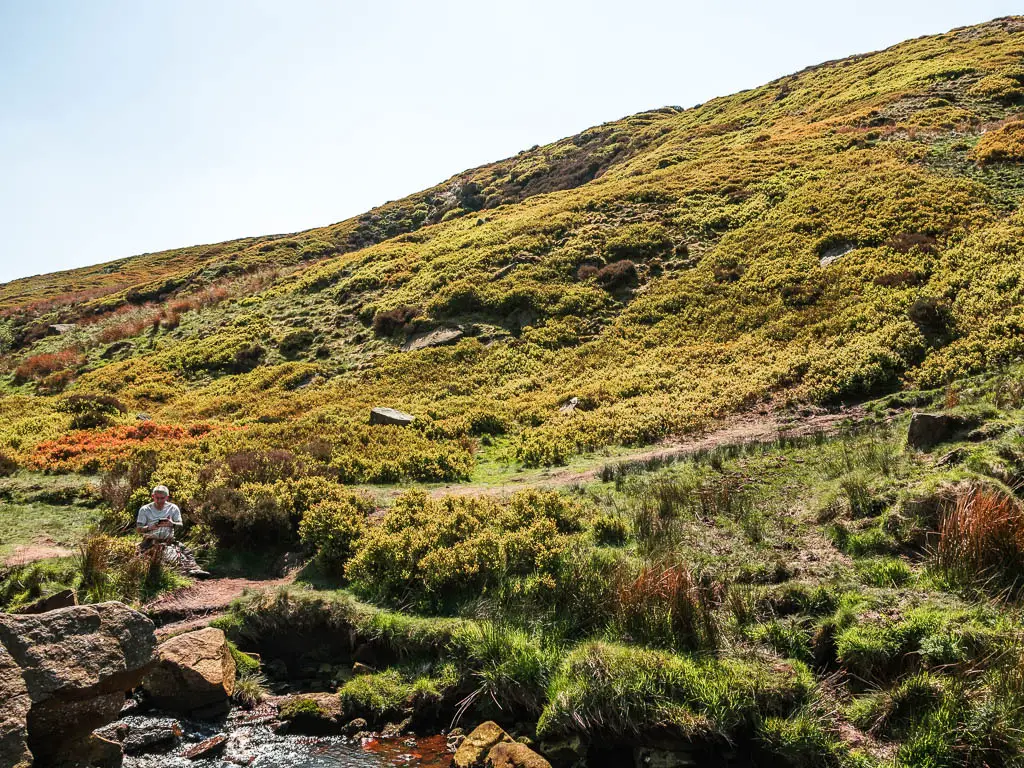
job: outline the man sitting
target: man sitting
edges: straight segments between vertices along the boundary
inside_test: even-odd
[[[143,535],[143,542],[140,548],[143,552],[158,543],[169,543],[174,541],[174,529],[183,525],[179,507],[175,504],[168,501],[169,491],[166,486],[158,485],[152,491],[152,502],[143,506],[139,510],[136,523],[136,530]]]
[[[166,486],[158,485],[152,491],[152,502],[141,507],[137,515],[136,530],[144,537],[138,551],[146,552],[155,548],[153,556],[169,560],[190,575],[204,577],[210,575],[200,568],[191,554],[183,545],[175,543],[175,530],[181,527],[183,523],[179,506],[169,501],[169,490]],[[167,552],[168,546],[173,551],[170,558]]]

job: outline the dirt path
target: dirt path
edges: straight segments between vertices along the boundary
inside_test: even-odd
[[[729,420],[721,427],[701,435],[667,441],[641,452],[596,460],[590,468],[556,468],[512,478],[507,483],[493,484],[454,484],[433,489],[430,494],[434,497],[450,495],[501,495],[528,488],[554,488],[593,481],[598,477],[602,467],[615,463],[677,458],[727,445],[766,442],[777,439],[780,435],[799,437],[819,433],[832,434],[838,432],[844,422],[861,420],[865,411],[858,406],[835,411],[815,413],[804,416],[784,418],[784,414],[773,411],[753,412]]]
[[[247,591],[273,588],[294,583],[296,572],[277,579],[259,580],[240,578],[222,578],[197,581],[187,588],[162,595],[146,605],[141,609],[158,625],[157,637],[161,640],[175,634],[204,626],[217,617],[224,614],[232,602]]]
[[[44,538],[36,543],[16,546],[13,553],[3,560],[2,565],[10,567],[20,566],[41,560],[60,557],[66,557],[76,554],[76,551],[59,545],[48,538]]]

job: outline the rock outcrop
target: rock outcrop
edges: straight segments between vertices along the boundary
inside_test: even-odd
[[[371,410],[370,417],[370,425],[386,425],[407,426],[412,424],[416,418],[412,415],[389,407],[376,407]]]
[[[976,424],[973,420],[957,415],[914,412],[908,430],[907,441],[908,445],[913,448],[927,451],[937,444],[951,440],[959,434],[968,430]]]
[[[156,643],[152,621],[121,603],[108,603],[71,607],[36,615],[0,614],[0,702],[0,765],[27,766],[33,758],[37,768],[69,760],[82,764],[110,764],[114,759],[108,750],[98,750],[89,742],[92,731],[116,719],[125,701],[125,693],[138,685],[150,667]]]
[[[11,655],[4,647],[0,645],[0,723],[0,765],[21,768],[30,764],[31,758],[27,743],[27,720],[31,702],[20,668]]]
[[[460,328],[453,328],[449,329],[441,329],[414,336],[402,345],[401,349],[405,352],[415,351],[426,348],[442,346],[453,344],[460,340],[464,335],[464,331]]]
[[[223,631],[210,627],[176,636],[161,644],[157,650],[157,662],[141,684],[156,706],[171,711],[200,717],[219,714],[226,710],[230,698],[234,691],[235,677],[235,664]]]

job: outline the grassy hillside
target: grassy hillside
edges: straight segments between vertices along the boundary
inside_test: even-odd
[[[638,445],[698,428],[716,417],[762,402],[836,403],[907,386],[930,386],[1006,364],[1020,355],[1020,134],[1014,119],[1024,94],[1024,36],[1019,19],[1006,19],[827,64],[686,111],[671,108],[640,114],[466,173],[437,187],[339,224],[291,236],[258,238],[138,257],[92,268],[17,281],[0,288],[4,376],[0,449],[21,466],[62,471],[105,466],[139,444],[217,458],[239,446],[286,447],[328,467],[343,482],[466,479],[480,456],[529,466],[558,464],[575,454],[609,445]],[[62,405],[70,395],[114,395],[126,409],[107,426],[79,431]],[[455,325],[466,334],[454,347],[401,352],[408,335]],[[417,415],[414,430],[367,429],[367,410],[374,405],[391,405]],[[49,325],[75,323],[62,335],[46,336]],[[140,434],[134,418],[140,410],[152,418]],[[330,458],[307,443],[330,440]],[[568,415],[558,408],[574,396],[580,404]]]

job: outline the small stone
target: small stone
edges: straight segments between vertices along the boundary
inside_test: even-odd
[[[178,721],[170,718],[162,718],[134,727],[130,727],[127,735],[122,742],[122,746],[125,753],[131,755],[144,753],[168,751],[177,744],[182,735],[182,731]]]
[[[192,760],[217,757],[221,755],[225,750],[228,738],[227,734],[222,733],[209,738],[186,750],[181,755],[187,759]]]
[[[412,717],[410,716],[399,722],[386,724],[381,730],[381,738],[394,738],[402,734],[408,730],[412,722]]]
[[[587,745],[579,734],[573,734],[562,739],[541,741],[540,752],[557,766],[574,766],[584,763],[587,751]]]
[[[401,346],[403,352],[415,351],[426,348],[443,346],[453,344],[460,340],[464,335],[464,331],[460,328],[453,328],[449,329],[441,329],[422,334],[415,336]]]
[[[368,729],[368,724],[366,720],[362,718],[355,718],[343,726],[341,730],[342,735],[351,736]]]

